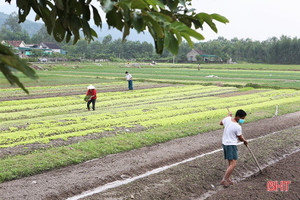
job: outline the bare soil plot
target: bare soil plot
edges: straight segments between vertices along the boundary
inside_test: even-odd
[[[300,158],[300,152],[293,154],[275,164],[268,167],[263,170],[263,174],[259,174],[252,176],[241,182],[219,192],[206,199],[210,200],[216,200],[235,199],[239,200],[252,199],[261,199],[284,200],[282,199],[290,200],[295,199],[300,199]],[[278,191],[267,191],[267,185],[268,181],[292,181],[289,185],[289,190],[282,192],[280,188]]]

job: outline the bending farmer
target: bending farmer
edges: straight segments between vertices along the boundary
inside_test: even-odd
[[[228,109],[228,116],[223,119],[219,124],[224,126],[224,131],[222,139],[222,143],[224,154],[224,158],[229,161],[228,162],[228,166],[222,181],[221,180],[221,185],[228,187],[228,186],[233,184],[233,183],[230,178],[231,175],[236,165],[236,161],[238,158],[238,153],[237,146],[238,140],[242,141],[247,146],[248,142],[243,138],[242,133],[242,129],[240,125],[241,124],[243,124],[246,116],[246,112],[242,110],[238,110],[234,118],[233,119],[232,114]]]
[[[92,109],[95,110],[95,105],[97,97],[95,87],[92,85],[91,85],[87,87],[88,90],[86,95],[89,96],[90,96],[90,97],[87,102],[87,108],[90,112],[90,105],[92,102]]]
[[[133,83],[131,74],[126,71],[125,74],[126,74],[126,78],[128,82],[128,86],[129,90],[133,90]]]

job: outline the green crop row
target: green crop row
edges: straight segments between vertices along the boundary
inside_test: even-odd
[[[66,140],[70,137],[79,136],[83,136],[88,134],[101,133],[106,130],[108,131],[113,130],[118,127],[134,127],[138,125],[146,127],[167,126],[175,124],[198,120],[208,120],[212,118],[218,118],[224,115],[224,109],[228,106],[233,107],[233,110],[239,108],[235,106],[238,105],[249,111],[261,108],[289,103],[295,103],[300,102],[300,97],[299,92],[292,90],[276,90],[247,95],[235,96],[226,98],[214,97],[204,97],[174,101],[174,104],[170,104],[168,100],[163,103],[144,105],[139,107],[122,110],[114,107],[109,113],[109,108],[105,113],[86,115],[77,117],[61,118],[57,121],[47,121],[29,125],[28,127],[22,130],[13,127],[9,130],[5,131],[0,134],[0,147],[6,147],[37,142],[48,142],[54,139],[62,139]],[[67,108],[72,110],[73,108]]]
[[[83,106],[83,96],[74,96],[70,97],[59,97],[53,98],[37,99],[17,101],[18,105],[13,106],[14,102],[10,101],[4,103],[4,104],[0,109],[0,113],[3,113],[3,116],[0,116],[0,120],[10,120],[23,118],[28,117],[36,117],[46,115],[51,115],[68,112],[75,110],[82,110]],[[195,89],[189,91],[186,87],[177,89],[169,88],[168,92],[164,91],[166,90],[161,91],[147,92],[150,94],[128,94],[127,97],[124,91],[117,99],[114,93],[105,94],[104,97],[98,95],[98,101],[101,105],[102,108],[114,106],[118,105],[123,106],[127,106],[124,104],[145,103],[159,101],[163,98],[164,100],[169,99],[174,99],[175,97],[182,98],[191,98],[194,96],[206,96],[234,91],[234,88],[224,88],[224,89],[216,87],[205,88],[203,89],[198,86],[196,91]],[[14,111],[19,111],[16,113],[12,112]],[[26,102],[23,105],[22,102]],[[58,107],[60,108],[58,111]]]

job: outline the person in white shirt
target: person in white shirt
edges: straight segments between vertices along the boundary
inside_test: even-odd
[[[224,131],[222,139],[222,143],[224,154],[224,158],[229,161],[228,162],[228,166],[226,170],[225,174],[221,182],[221,185],[228,187],[228,186],[233,184],[233,183],[230,178],[231,175],[236,165],[236,161],[238,158],[237,150],[237,146],[238,140],[242,141],[247,146],[248,142],[244,139],[242,133],[242,129],[240,125],[244,123],[246,115],[247,115],[245,111],[243,110],[238,110],[234,118],[233,119],[232,114],[228,109],[228,116],[223,119],[219,124],[224,126]]]
[[[133,90],[133,83],[131,74],[126,71],[125,73],[126,75],[126,79],[128,82],[128,86],[129,90]]]

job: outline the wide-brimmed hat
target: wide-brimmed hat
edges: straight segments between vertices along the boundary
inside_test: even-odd
[[[86,88],[88,89],[94,89],[96,88],[92,85],[91,85]]]

